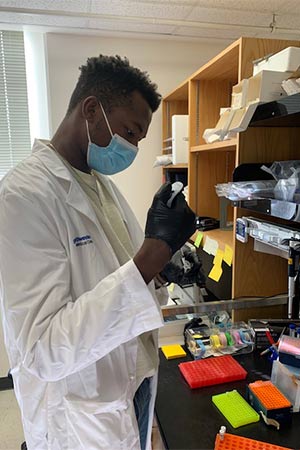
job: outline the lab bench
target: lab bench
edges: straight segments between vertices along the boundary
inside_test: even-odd
[[[225,425],[228,433],[270,443],[297,450],[300,448],[300,413],[294,413],[292,417],[292,423],[278,430],[273,426],[266,425],[261,417],[259,422],[237,428],[233,428],[218,410],[212,401],[212,396],[218,394],[236,389],[246,399],[246,385],[253,381],[270,379],[271,371],[271,363],[265,356],[261,356],[256,352],[240,355],[234,357],[248,373],[245,380],[194,389],[190,389],[183,377],[178,367],[179,363],[192,360],[190,356],[178,359],[167,360],[160,349],[160,365],[158,381],[158,389],[155,410],[156,417],[160,431],[166,450],[210,450],[214,449],[215,438],[221,426]]]

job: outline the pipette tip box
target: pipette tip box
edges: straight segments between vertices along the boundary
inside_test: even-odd
[[[291,409],[292,405],[290,402],[271,381],[262,381],[260,380],[249,384],[247,387],[247,397],[249,402],[254,409],[261,414],[265,422],[269,425],[274,425],[278,430],[282,424],[283,425],[291,423],[292,416]]]

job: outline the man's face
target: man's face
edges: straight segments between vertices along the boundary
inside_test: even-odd
[[[131,96],[131,101],[129,105],[119,106],[113,107],[110,112],[105,111],[107,118],[113,134],[118,134],[132,144],[136,146],[146,136],[152,117],[152,112],[150,107],[147,102],[138,91],[134,91]],[[91,141],[101,146],[107,146],[112,138],[105,120],[99,104],[99,119],[96,124],[95,128],[91,134]]]

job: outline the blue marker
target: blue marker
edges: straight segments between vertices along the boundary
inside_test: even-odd
[[[300,338],[300,327],[296,329],[296,337],[299,338]]]

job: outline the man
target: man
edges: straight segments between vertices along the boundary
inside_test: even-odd
[[[157,297],[165,298],[164,288],[154,289],[154,279],[194,231],[195,216],[180,193],[169,208],[167,202],[171,194],[171,186],[167,183],[157,193],[149,210],[144,236],[125,199],[107,176],[126,169],[136,157],[138,142],[146,136],[153,112],[159,107],[160,96],[146,74],[129,65],[127,58],[101,56],[87,60],[72,95],[67,113],[51,142],[35,141],[33,153],[6,176],[0,187],[0,290],[4,333],[17,399],[20,407],[28,450],[94,450],[129,450],[150,449],[150,437],[158,362],[156,330],[163,324]]]

